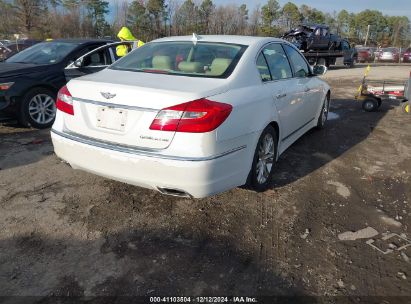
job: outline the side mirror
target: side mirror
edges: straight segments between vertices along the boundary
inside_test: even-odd
[[[328,70],[326,66],[324,65],[316,65],[312,67],[312,72],[315,76],[319,76],[324,75],[327,71]]]
[[[78,68],[82,67],[83,63],[83,59],[81,58],[78,59],[74,61],[74,66]]]

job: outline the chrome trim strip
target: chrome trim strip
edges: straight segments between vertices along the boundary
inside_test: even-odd
[[[76,101],[102,106],[117,108],[140,111],[153,112],[158,112],[161,110],[156,109],[140,107],[136,106],[125,105],[110,103],[97,101],[80,98],[74,97],[73,100]]]
[[[84,144],[113,151],[131,154],[150,157],[164,159],[183,161],[191,161],[195,162],[200,161],[207,161],[217,159],[239,151],[244,149],[248,146],[244,145],[219,154],[207,157],[187,157],[173,156],[163,155],[156,153],[122,145],[118,144],[114,144],[106,142],[96,140],[88,137],[61,132],[51,128],[51,132],[55,134],[65,138],[71,140]]]

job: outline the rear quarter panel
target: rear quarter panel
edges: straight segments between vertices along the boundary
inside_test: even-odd
[[[228,150],[240,147],[244,147],[244,153],[241,154],[242,174],[245,181],[252,165],[252,161],[257,143],[260,136],[265,127],[274,121],[279,122],[277,111],[274,101],[272,97],[264,86],[256,66],[256,58],[260,49],[264,44],[251,48],[238,63],[240,64],[230,77],[229,82],[230,89],[225,93],[208,97],[211,100],[231,104],[233,109],[230,115],[227,119],[216,131],[216,139],[217,144],[221,149]],[[280,127],[281,134],[281,124],[278,123]]]

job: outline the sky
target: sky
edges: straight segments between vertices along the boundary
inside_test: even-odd
[[[407,16],[411,19],[411,0],[340,0],[291,0],[294,3],[298,6],[305,4],[311,7],[316,8],[322,11],[332,13],[334,10],[338,12],[343,9],[355,13],[367,9],[373,9],[381,11],[385,15],[392,15]],[[240,4],[244,3],[250,8],[252,8],[259,4],[263,5],[268,1],[262,0],[212,0],[216,4],[229,4],[236,3]],[[290,0],[279,0],[278,1],[281,6],[282,6]]]

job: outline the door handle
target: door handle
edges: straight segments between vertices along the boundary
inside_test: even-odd
[[[276,98],[279,99],[286,97],[288,95],[285,93],[281,93],[283,94],[278,94],[277,93]]]
[[[306,92],[306,93],[311,91],[311,89],[307,87],[308,88],[305,88],[304,92]]]

